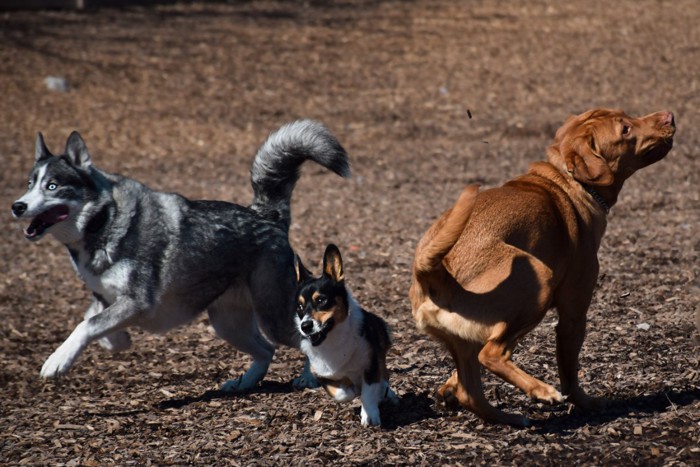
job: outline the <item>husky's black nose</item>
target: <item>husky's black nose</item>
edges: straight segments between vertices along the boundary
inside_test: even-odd
[[[314,326],[312,321],[303,321],[301,324],[301,329],[304,333],[309,334],[313,331]]]
[[[19,201],[12,204],[12,211],[14,215],[14,216],[19,217],[27,210],[27,204]]]

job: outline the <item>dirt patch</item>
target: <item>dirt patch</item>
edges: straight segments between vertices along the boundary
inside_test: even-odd
[[[53,11],[0,13],[0,104],[1,204],[7,208],[0,251],[4,271],[0,281],[0,389],[0,459],[7,464],[97,465],[198,464],[502,464],[545,463],[697,465],[700,461],[700,364],[697,322],[700,232],[700,137],[700,11],[693,0],[681,0],[671,6],[651,0],[556,2],[349,1],[339,2],[216,2],[79,12]],[[384,409],[382,429],[361,428],[358,404],[338,405],[318,391],[293,392],[289,383],[303,365],[299,351],[281,348],[260,390],[236,398],[217,393],[218,384],[243,372],[249,360],[215,337],[205,319],[161,337],[136,333],[132,350],[112,356],[93,344],[66,378],[47,382],[37,378],[42,363],[80,320],[89,295],[71,269],[65,249],[49,238],[34,246],[25,242],[8,206],[23,192],[37,130],[43,132],[50,150],[60,151],[70,131],[79,129],[99,166],[190,197],[247,202],[252,198],[248,173],[253,153],[269,131],[299,116],[317,118],[334,131],[350,153],[355,178],[341,181],[316,167],[306,167],[294,195],[291,242],[315,271],[327,242],[335,242],[343,250],[348,281],[360,302],[392,324],[396,341],[388,359],[401,405]],[[421,234],[468,182],[496,186],[542,158],[555,130],[569,114],[599,106],[619,107],[636,116],[668,108],[679,120],[675,147],[668,158],[629,181],[612,213],[600,253],[601,271],[581,360],[581,378],[587,391],[618,401],[604,414],[584,414],[567,405],[541,406],[491,375],[483,375],[488,399],[510,412],[522,412],[537,422],[528,430],[485,424],[466,411],[452,412],[437,407],[432,393],[452,372],[452,362],[438,345],[414,330],[407,295],[413,251]],[[553,328],[557,318],[553,313],[519,346],[515,361],[538,378],[557,384]],[[44,81],[49,75],[66,79],[67,92],[50,91]]]

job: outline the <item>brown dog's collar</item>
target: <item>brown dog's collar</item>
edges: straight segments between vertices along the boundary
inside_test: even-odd
[[[600,194],[590,186],[585,184],[582,184],[583,187],[593,198],[603,209],[606,214],[609,214],[610,207]]]

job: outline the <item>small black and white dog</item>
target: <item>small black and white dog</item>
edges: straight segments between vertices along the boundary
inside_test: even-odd
[[[11,206],[16,218],[31,220],[25,231],[25,238],[35,242],[48,232],[67,247],[75,270],[93,293],[93,299],[82,321],[64,342],[46,361],[41,370],[41,377],[50,378],[65,374],[89,343],[96,340],[112,351],[126,349],[131,343],[127,328],[133,326],[160,333],[191,321],[205,308],[217,334],[238,349],[252,356],[254,362],[242,376],[225,384],[221,390],[232,391],[251,389],[265,376],[275,350],[273,343],[299,348],[300,340],[291,312],[295,298],[294,254],[288,240],[290,221],[290,198],[303,162],[309,159],[342,176],[350,176],[347,154],[335,137],[321,123],[304,120],[288,124],[271,134],[256,154],[251,171],[254,198],[249,208],[222,201],[192,201],[178,194],[157,192],[134,180],[96,168],[80,135],[76,131],[69,136],[64,154],[54,157],[46,147],[40,133],[36,142],[35,163],[29,178],[28,191]],[[298,379],[315,385],[310,373]]]
[[[381,318],[361,308],[345,286],[343,267],[340,251],[331,243],[326,249],[323,260],[323,271],[320,277],[314,278],[297,257],[296,266],[298,287],[297,294],[296,321],[303,338],[301,348],[309,359],[311,371],[330,396],[340,402],[347,402],[359,396],[362,404],[361,413],[361,425],[380,425],[379,404],[386,400],[398,404],[398,399],[388,383],[389,373],[386,366],[386,356],[391,344],[389,329]]]

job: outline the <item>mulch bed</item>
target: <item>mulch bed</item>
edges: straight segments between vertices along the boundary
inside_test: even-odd
[[[0,250],[4,272],[0,279],[0,463],[10,465],[66,465],[475,464],[700,465],[700,307],[700,227],[700,65],[700,11],[693,0],[664,4],[651,0],[551,2],[366,1],[261,1],[201,2],[87,11],[0,12],[0,107],[1,201],[6,213]],[[319,391],[293,392],[290,382],[303,367],[299,350],[280,349],[262,386],[237,398],[218,393],[219,384],[244,372],[249,360],[215,337],[205,317],[161,337],[135,331],[131,350],[113,355],[92,344],[65,378],[46,382],[37,377],[42,363],[80,320],[89,295],[72,270],[65,250],[49,237],[34,245],[25,241],[8,207],[24,191],[37,131],[42,131],[51,150],[59,152],[71,130],[80,130],[98,166],[192,198],[250,201],[249,167],[254,152],[269,131],[300,116],[316,118],[328,124],[350,153],[354,177],[344,181],[312,165],[305,167],[294,196],[291,242],[308,266],[317,271],[326,243],[335,242],[343,251],[348,282],[360,302],[392,324],[395,342],[388,361],[401,405],[383,408],[381,429],[361,428],[358,402],[338,405]],[[579,374],[587,392],[616,401],[605,413],[583,413],[566,404],[550,407],[535,403],[491,374],[483,374],[488,399],[507,411],[524,413],[536,422],[528,430],[486,424],[468,412],[447,410],[436,403],[434,392],[454,368],[445,351],[414,328],[407,296],[413,252],[419,237],[469,182],[495,187],[542,158],[555,130],[568,115],[596,106],[619,107],[636,116],[667,108],[677,115],[679,131],[670,157],[630,179],[612,212],[600,252],[601,274],[591,309]],[[558,386],[554,344],[555,312],[523,341],[513,360],[533,375]],[[45,77],[64,78],[66,92],[47,90]]]

